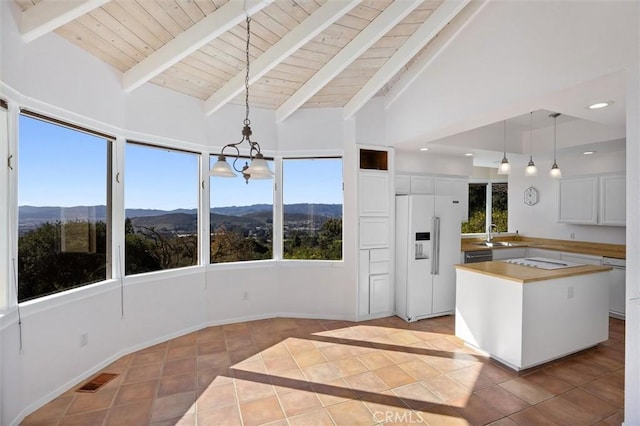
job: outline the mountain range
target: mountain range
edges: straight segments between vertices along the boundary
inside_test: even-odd
[[[61,221],[88,221],[93,222],[106,221],[107,208],[103,205],[92,206],[57,207],[53,206],[38,207],[34,206],[19,206],[19,221],[22,228],[32,229],[43,223]],[[130,219],[135,226],[143,226],[170,229],[177,229],[185,231],[197,228],[197,209],[160,210],[156,209],[126,209],[126,217]],[[256,205],[220,207],[210,209],[211,223],[215,227],[221,224],[247,226],[258,226],[272,221],[273,207],[268,204],[254,204]],[[303,221],[313,218],[314,222],[323,221],[329,218],[342,218],[342,204],[327,204],[300,203],[284,205],[285,221]]]

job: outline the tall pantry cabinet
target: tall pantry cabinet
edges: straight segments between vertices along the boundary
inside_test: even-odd
[[[359,254],[358,277],[358,318],[363,319],[392,314],[394,305],[393,294],[393,240],[395,206],[394,208],[393,165],[393,149],[358,145],[358,234]]]

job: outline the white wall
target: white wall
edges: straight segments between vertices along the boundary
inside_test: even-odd
[[[456,156],[451,156],[418,151],[414,152],[402,151],[396,150],[395,161],[396,173],[439,174],[465,176],[471,176],[473,173],[473,161],[470,157]]]
[[[239,266],[209,265],[124,278],[124,318],[121,314],[120,282],[115,280],[81,288],[23,304],[23,350],[19,351],[19,339],[15,301],[0,316],[0,424],[11,424],[103,366],[123,354],[208,325],[285,315],[353,320],[356,314],[356,192],[355,157],[355,119],[345,122],[339,109],[299,111],[282,124],[276,125],[274,112],[251,108],[253,139],[258,141],[266,155],[344,155],[345,167],[344,236],[344,262],[266,261]],[[15,21],[17,7],[14,2],[0,2],[2,64],[0,68],[0,94],[10,102],[121,137],[193,150],[204,154],[217,153],[223,145],[240,141],[244,106],[228,105],[210,117],[204,116],[201,101],[152,85],[145,85],[126,96],[122,91],[120,74],[52,33],[26,46],[20,39]],[[17,184],[2,173],[0,183],[4,187]],[[79,339],[82,333],[88,333],[89,344],[81,348]],[[3,204],[3,216],[16,207]],[[6,265],[2,270],[3,287],[8,274]]]
[[[512,166],[512,170],[508,178],[509,188],[508,200],[509,214],[509,233],[518,230],[521,235],[545,238],[570,240],[573,233],[575,241],[587,241],[618,244],[626,244],[625,227],[613,226],[577,225],[558,223],[558,181],[548,176],[552,161],[535,161],[538,169],[538,177],[525,177],[524,166]],[[625,173],[625,151],[578,157],[558,161],[563,177],[620,172]],[[539,191],[539,202],[532,206],[525,205],[523,193],[531,185]]]

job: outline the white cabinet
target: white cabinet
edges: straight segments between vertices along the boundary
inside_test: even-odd
[[[361,217],[359,223],[360,244],[360,248],[382,248],[390,246],[390,219],[387,217]]]
[[[423,194],[427,195],[434,194],[434,178],[431,176],[410,176],[410,188],[411,194]]]
[[[388,171],[382,171],[364,170],[359,172],[359,212],[360,216],[389,216],[391,202],[389,190],[390,184]]]
[[[598,180],[596,176],[564,178],[559,181],[559,214],[558,221],[563,223],[584,224],[597,224],[598,218]]]
[[[390,248],[380,249],[360,250],[359,274],[358,313],[361,316],[391,312],[392,300],[392,292],[390,275],[391,271],[391,265]]]
[[[395,178],[395,195],[407,195],[411,193],[411,179],[409,175],[397,175]]]
[[[468,202],[469,192],[468,179],[463,177],[446,177],[423,175],[406,175],[397,175],[395,178],[395,194],[398,195],[416,194],[421,195],[441,195],[453,197],[454,203],[459,205],[460,218],[461,222],[468,222]]]
[[[390,312],[390,281],[389,274],[370,275],[370,297],[369,314],[377,314]]]
[[[625,176],[621,174],[613,174],[609,175],[599,175],[564,178],[559,181],[558,221],[564,223],[596,225],[625,226],[626,222],[626,183]]]
[[[626,180],[625,175],[617,174],[615,175],[605,175],[600,177],[599,208],[599,223],[603,225],[626,226]]]
[[[511,248],[502,248],[493,250],[493,260],[515,259],[520,258],[526,257],[526,247],[515,247]]]
[[[437,177],[435,180],[435,194],[438,195],[452,196],[455,203],[459,205],[459,210],[461,217],[461,222],[468,222],[468,208],[469,188],[468,179],[460,178],[443,178]]]
[[[358,197],[358,237],[359,245],[358,282],[358,317],[365,319],[374,315],[380,316],[392,314],[393,310],[393,273],[391,253],[393,246],[393,221],[395,214],[394,206],[393,157],[393,150],[376,147],[369,147],[359,146]],[[407,187],[409,181],[407,175]]]

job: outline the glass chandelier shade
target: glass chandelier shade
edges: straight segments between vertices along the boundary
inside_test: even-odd
[[[554,161],[551,169],[549,173],[550,177],[558,179],[562,177],[561,170],[557,164],[556,158],[557,148],[557,131],[556,120],[560,113],[554,113],[549,115],[554,119]]]
[[[532,120],[533,112],[530,112],[530,157],[529,162],[526,168],[525,169],[525,175],[528,176],[537,176],[537,168],[532,158],[532,148],[533,144],[532,133]]]
[[[252,131],[250,126],[249,111],[249,80],[250,64],[249,57],[250,35],[250,24],[251,20],[247,13],[246,18],[246,27],[247,33],[245,54],[246,54],[245,95],[245,107],[246,115],[243,123],[242,138],[239,142],[225,145],[222,149],[217,161],[210,170],[210,175],[218,177],[237,177],[236,172],[241,174],[248,184],[250,178],[259,179],[270,179],[275,175],[262,155],[259,144],[255,141],[251,140]],[[245,162],[245,164],[240,170],[235,164],[241,159],[239,145],[246,141],[249,146],[249,159],[251,163]],[[225,154],[226,149],[234,150],[233,160],[232,165],[228,164]]]
[[[497,173],[501,175],[509,175],[511,168],[511,166],[506,156],[506,120],[504,120],[503,123],[503,144],[504,148],[503,153],[503,158],[499,166],[498,171]]]

